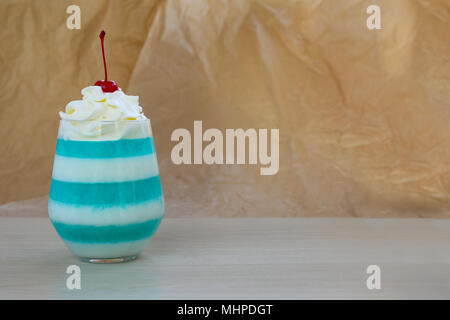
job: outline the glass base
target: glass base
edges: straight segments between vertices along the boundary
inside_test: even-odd
[[[109,264],[126,262],[131,261],[137,259],[138,255],[134,255],[134,256],[121,257],[117,258],[94,258],[78,257],[79,260],[83,262],[98,264]]]

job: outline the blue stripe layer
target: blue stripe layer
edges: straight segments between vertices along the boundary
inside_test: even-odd
[[[145,179],[121,182],[105,183],[84,183],[68,182],[52,179],[49,197],[52,200],[67,204],[83,206],[105,207],[118,206],[124,206],[128,204],[134,204],[157,199],[162,197],[162,188],[159,175]]]
[[[159,218],[140,223],[124,225],[95,226],[83,225],[74,225],[57,222],[53,222],[54,227],[62,239],[73,242],[94,243],[115,243],[139,240],[151,237],[158,227],[162,219],[163,218]]]
[[[132,139],[125,139],[110,141],[82,141],[58,139],[56,147],[56,154],[62,156],[80,158],[90,158],[103,159],[141,156],[154,153],[154,149],[153,138],[149,137],[148,138]]]

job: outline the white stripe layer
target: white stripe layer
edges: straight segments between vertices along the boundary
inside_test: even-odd
[[[105,159],[88,159],[67,157],[56,155],[55,157],[53,171],[53,178],[61,181],[72,182],[86,182],[90,183],[103,182],[120,182],[145,179],[159,174],[158,166],[155,152],[153,154],[137,157]]]
[[[86,206],[73,206],[50,200],[48,204],[48,210],[51,221],[58,222],[69,224],[101,226],[104,225],[123,225],[144,222],[153,219],[161,218],[164,213],[164,201],[162,197],[160,199],[134,205],[129,205],[122,207],[114,207],[102,209]]]
[[[135,255],[139,254],[146,246],[150,239],[143,239],[143,240],[115,243],[104,243],[100,244],[92,243],[79,243],[65,240],[66,244],[69,248],[75,255],[80,257],[95,258],[116,258]]]

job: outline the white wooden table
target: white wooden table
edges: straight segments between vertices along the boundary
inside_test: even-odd
[[[358,299],[401,298],[450,298],[450,220],[389,219],[376,220],[345,218],[293,218],[179,219],[165,219],[147,249],[137,261],[122,264],[98,265],[83,263],[74,258],[65,247],[46,218],[5,218],[0,218],[0,299],[252,299],[307,299],[354,298]],[[67,290],[65,269],[73,263],[81,267],[81,290]],[[368,290],[366,286],[366,268],[374,263],[381,268],[381,290]]]

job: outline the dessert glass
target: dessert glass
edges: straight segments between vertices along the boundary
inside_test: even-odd
[[[73,254],[83,261],[97,263],[110,263],[134,260],[145,247],[160,224],[164,211],[164,200],[151,128],[150,119],[138,120],[108,121],[73,120],[60,120],[48,206],[49,217],[59,235]]]

